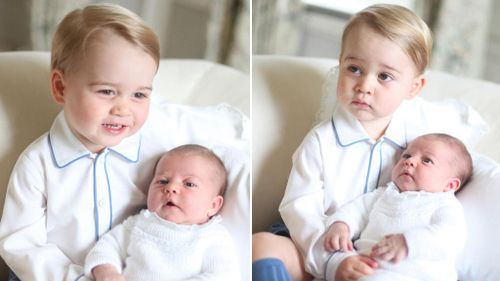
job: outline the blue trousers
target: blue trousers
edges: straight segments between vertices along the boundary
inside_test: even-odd
[[[8,281],[20,281],[20,280],[15,274],[12,270],[9,270],[9,272]]]
[[[266,258],[253,262],[252,267],[252,281],[292,281],[292,280],[285,267],[282,261],[278,259],[274,258]]]

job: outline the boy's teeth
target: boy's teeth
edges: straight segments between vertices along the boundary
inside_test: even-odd
[[[123,126],[121,125],[109,124],[105,124],[105,127],[115,129],[121,128]]]

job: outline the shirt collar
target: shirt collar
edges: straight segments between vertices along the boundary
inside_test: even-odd
[[[333,114],[332,123],[335,134],[338,142],[343,148],[361,142],[368,142],[372,143],[376,142],[367,135],[365,130],[358,120],[356,119],[341,106],[337,106]],[[404,116],[404,110],[400,110],[401,106],[394,114],[392,119],[383,137],[382,137],[384,141],[388,141],[402,149],[406,148],[407,141],[405,120],[407,116]]]
[[[54,161],[59,168],[62,168],[70,164],[75,161],[85,157],[92,157],[93,154],[77,139],[70,129],[64,115],[64,111],[61,111],[55,119],[49,132],[49,144]],[[117,154],[121,156],[126,160],[130,162],[137,162],[139,159],[139,154],[141,143],[141,139],[140,134],[137,133],[124,139],[117,145],[106,149],[105,152],[109,151]]]

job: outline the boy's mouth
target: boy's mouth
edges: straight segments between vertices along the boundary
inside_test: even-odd
[[[119,124],[114,124],[104,123],[102,125],[106,131],[107,131],[114,134],[118,134],[122,132],[128,126]]]
[[[363,109],[368,109],[372,107],[367,103],[363,101],[359,100],[354,100],[350,103],[355,106]]]

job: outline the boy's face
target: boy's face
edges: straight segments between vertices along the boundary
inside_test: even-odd
[[[201,224],[206,222],[211,216],[215,215],[222,206],[223,200],[222,196],[218,195],[219,187],[222,182],[213,163],[203,156],[193,153],[169,153],[161,158],[157,166],[154,177],[149,188],[147,203],[149,211],[154,212],[164,219],[179,224]]]
[[[456,154],[451,147],[442,141],[430,138],[422,138],[420,137],[411,142],[402,154],[400,159],[392,170],[392,179],[401,191],[416,191],[439,192],[454,190],[456,191],[460,185],[460,181],[457,177],[456,161],[453,156]]]
[[[117,145],[125,138],[137,132],[145,122],[149,111],[149,106],[153,80],[157,66],[152,57],[138,47],[130,43],[110,30],[103,30],[94,38],[78,61],[69,73],[63,73],[59,70],[53,70],[51,75],[52,91],[54,97],[57,102],[63,105],[66,119],[72,131],[81,142],[91,151],[95,153],[100,152],[103,148]]]
[[[337,95],[339,103],[353,115],[368,131],[370,127],[376,128],[385,127],[389,124],[394,112],[404,99],[408,99],[417,95],[425,82],[424,75],[417,75],[415,65],[409,56],[396,44],[363,24],[360,24],[351,30],[346,39],[339,63],[339,79],[337,89]]]

